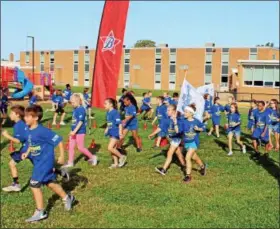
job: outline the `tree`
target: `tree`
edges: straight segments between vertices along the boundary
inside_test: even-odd
[[[149,47],[156,47],[156,43],[154,41],[150,40],[139,40],[135,43],[134,47],[136,48]]]
[[[259,45],[261,44],[256,45],[256,47],[274,47],[274,43],[272,42],[267,42],[264,46],[264,44]]]

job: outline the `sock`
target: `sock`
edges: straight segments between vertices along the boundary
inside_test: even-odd
[[[61,198],[65,201],[66,201],[68,197],[68,195],[67,195],[63,198]]]
[[[13,177],[13,183],[18,184],[18,177]]]

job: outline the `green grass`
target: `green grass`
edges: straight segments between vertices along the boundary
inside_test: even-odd
[[[250,153],[243,155],[235,144],[234,156],[230,157],[226,155],[226,147],[227,139],[223,133],[220,139],[208,137],[204,132],[201,136],[201,145],[198,152],[201,157],[208,165],[208,175],[202,178],[197,171],[193,171],[193,181],[189,184],[182,184],[183,176],[178,166],[173,163],[165,178],[154,172],[154,167],[162,165],[165,159],[164,155],[150,149],[153,143],[146,138],[152,130],[150,122],[148,131],[143,131],[143,122],[140,121],[140,134],[143,140],[143,153],[137,153],[132,145],[127,146],[128,162],[127,166],[121,169],[112,170],[108,169],[111,159],[107,150],[107,139],[103,137],[104,129],[99,128],[86,137],[86,144],[89,145],[93,137],[100,148],[97,153],[100,159],[100,164],[96,167],[91,167],[82,159],[78,162],[73,170],[72,180],[68,183],[63,183],[65,190],[73,192],[79,202],[71,212],[65,212],[61,201],[46,188],[44,188],[44,196],[45,204],[49,210],[49,219],[33,224],[27,224],[23,221],[32,215],[35,207],[32,196],[28,186],[23,192],[9,194],[1,192],[1,227],[6,228],[113,228],[126,227],[133,228],[140,227],[153,228],[157,227],[168,228],[272,228],[279,227],[279,199],[278,184],[276,176],[279,172],[277,152],[271,152],[271,159],[269,163],[262,160],[258,163],[249,159]],[[11,183],[8,166],[9,156],[7,142],[3,141],[2,146],[7,146],[1,153],[1,181],[2,187]],[[31,164],[26,161],[18,165],[21,185],[27,184],[32,170]],[[98,125],[105,123],[103,111],[95,110]],[[69,125],[56,131],[65,138],[69,132]],[[44,126],[52,117],[52,113],[47,113],[43,119]],[[243,135],[244,142],[249,146],[251,140]],[[67,123],[70,122],[71,111],[68,107]],[[242,115],[245,126],[246,115]],[[76,158],[80,155],[77,151]]]

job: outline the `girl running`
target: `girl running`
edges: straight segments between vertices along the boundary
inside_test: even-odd
[[[255,119],[254,121],[254,118],[255,114],[258,110],[257,105],[257,101],[255,100],[254,99],[251,103],[251,108],[249,109],[248,116],[248,120],[247,129],[251,131],[252,134],[254,130]]]
[[[228,135],[228,143],[229,151],[228,156],[230,156],[233,154],[232,149],[232,140],[234,135],[235,135],[237,142],[241,147],[243,153],[246,153],[246,147],[240,139],[241,133],[240,127],[241,123],[241,118],[238,109],[237,103],[232,103],[230,107],[230,111],[228,114],[228,129],[227,127]]]
[[[272,99],[270,102],[269,115],[270,122],[269,129],[269,141],[271,149],[273,149],[272,137],[274,133],[275,139],[276,146],[275,149],[277,152],[279,149],[280,123],[280,113],[278,107],[278,102],[276,99]]]
[[[109,98],[105,100],[104,106],[107,112],[106,118],[107,122],[107,127],[105,131],[105,136],[109,136],[110,140],[109,139],[108,150],[111,154],[113,160],[113,164],[108,168],[114,169],[113,168],[123,167],[125,164],[126,160],[126,156],[121,154],[118,150],[117,148],[117,144],[122,134],[122,128],[120,115],[117,109],[117,101],[111,98]]]
[[[231,110],[231,105],[234,101],[235,103],[235,101],[234,97],[230,96],[228,98],[228,103],[225,105],[224,110],[226,117],[227,121],[225,125],[226,130],[228,127],[228,116]]]
[[[97,164],[97,157],[96,155],[92,155],[89,151],[84,145],[86,130],[87,121],[86,116],[86,111],[84,107],[84,103],[82,94],[75,93],[71,96],[70,100],[73,107],[74,108],[72,118],[72,124],[71,131],[69,134],[69,156],[68,163],[62,167],[67,168],[72,167],[74,166],[75,148],[76,144],[78,149],[78,150],[84,154],[84,155],[90,159],[88,161],[91,165],[96,166]]]
[[[176,110],[176,105],[169,105],[167,110],[168,118],[163,120],[156,131],[148,137],[151,137],[162,131],[166,132],[169,139],[170,145],[170,147],[167,153],[167,157],[163,167],[156,167],[155,170],[162,175],[166,175],[167,170],[172,162],[173,155],[175,152],[184,170],[185,166],[185,162],[180,145],[182,137],[182,130],[183,120],[178,117]]]
[[[224,110],[223,106],[221,105],[220,104],[220,99],[219,97],[215,97],[214,101],[214,105],[211,107],[212,121],[213,125],[208,133],[209,136],[212,135],[213,130],[215,129],[216,133],[216,135],[219,139],[220,134],[219,133],[219,128],[221,120],[221,114]]]
[[[196,108],[194,104],[190,104],[192,105],[188,106],[184,109],[185,119],[183,124],[184,146],[187,151],[186,158],[186,175],[184,179],[182,180],[186,183],[189,183],[192,179],[191,175],[192,169],[192,160],[193,160],[199,165],[200,169],[200,174],[204,176],[205,174],[206,176],[206,165],[205,165],[197,154],[197,150],[199,146],[199,133],[203,131],[205,131],[205,125],[198,120],[194,118]]]
[[[91,101],[89,93],[88,94],[89,88],[85,88],[83,94],[85,101],[85,103],[86,107],[85,107],[88,112],[88,115],[89,119],[93,119],[95,117],[92,117],[91,112],[92,111],[91,106]]]
[[[53,122],[52,125],[56,125],[56,121],[58,114],[61,114],[60,125],[67,125],[64,122],[65,115],[64,106],[64,100],[62,96],[62,91],[60,90],[58,90],[56,94],[55,101],[54,99],[56,106],[56,110],[53,118]]]
[[[123,127],[123,131],[121,139],[119,143],[119,148],[121,148],[124,142],[125,137],[130,130],[131,132],[137,147],[137,152],[141,152],[142,151],[141,140],[138,134],[138,121],[136,116],[137,114],[137,108],[132,103],[132,99],[130,95],[125,95],[123,102],[124,100],[125,110],[124,108],[125,114],[125,118],[122,122]]]
[[[211,117],[211,111],[212,105],[213,107],[212,100],[210,94],[205,94],[204,97],[205,101],[204,110],[204,122],[207,123],[207,122]]]
[[[146,114],[149,120],[150,119],[151,119],[153,114],[153,110],[151,104],[151,98],[148,93],[143,93],[143,97],[144,97],[142,101],[143,104],[142,105],[140,109],[140,114],[144,112],[143,116],[142,114],[142,119],[146,119]]]

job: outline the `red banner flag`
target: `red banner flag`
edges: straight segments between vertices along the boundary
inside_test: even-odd
[[[99,108],[103,108],[104,100],[109,97],[116,98],[117,92],[118,77],[120,68],[120,63],[122,54],[123,42],[124,35],[129,4],[129,1],[106,1],[104,6],[103,13],[100,25],[96,51],[95,58],[95,62],[93,74],[92,87],[92,98],[91,102],[92,106]]]

